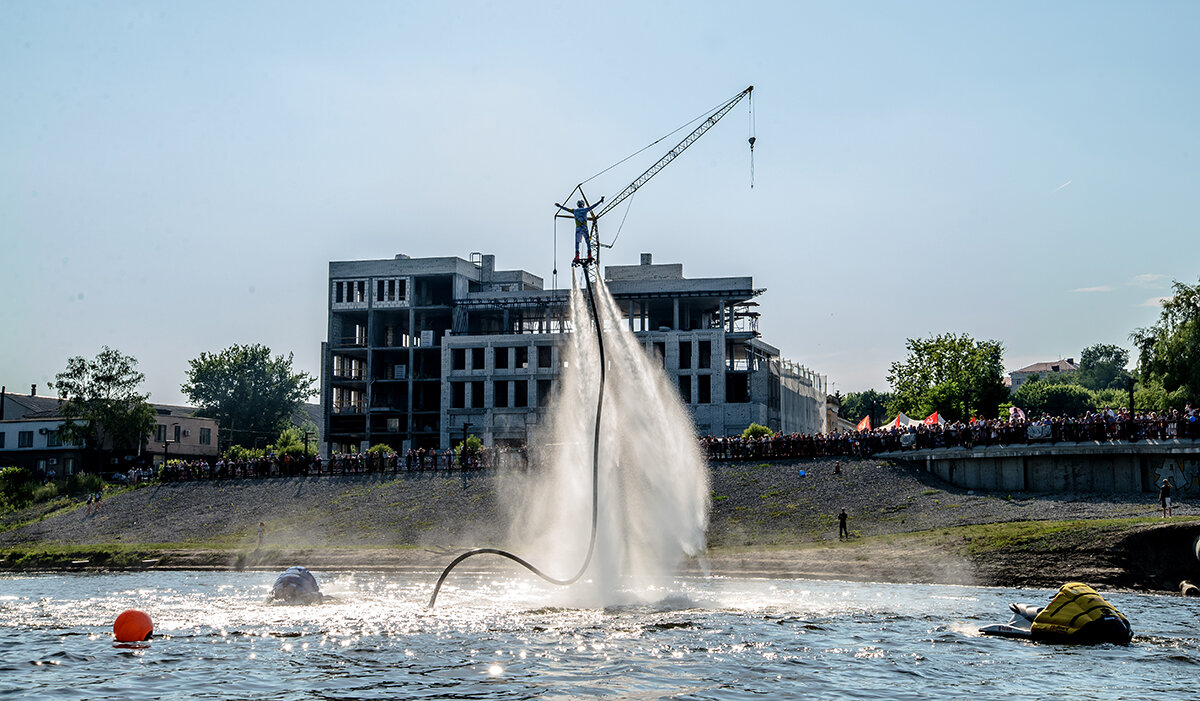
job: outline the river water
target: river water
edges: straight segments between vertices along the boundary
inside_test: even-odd
[[[977,627],[1005,620],[1009,601],[1045,603],[1051,591],[779,579],[684,578],[638,596],[651,602],[593,608],[572,601],[573,592],[548,586],[524,573],[501,569],[453,575],[433,610],[425,608],[436,573],[316,572],[323,589],[337,600],[312,606],[264,605],[275,572],[162,572],[8,575],[0,577],[0,698],[108,699],[385,699],[668,698],[703,699],[778,698],[934,699],[1194,699],[1200,697],[1200,600],[1113,592],[1106,597],[1129,617],[1137,634],[1131,647],[1076,648],[1035,644],[977,635]],[[148,612],[155,621],[155,638],[137,647],[114,644],[110,629],[117,614],[132,606]]]

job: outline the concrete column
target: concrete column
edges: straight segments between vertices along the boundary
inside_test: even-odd
[[[679,298],[673,298],[673,330],[680,330],[679,313]]]
[[[628,323],[629,328],[632,332],[635,328],[634,320],[635,318],[634,314],[635,302],[631,299],[628,303],[628,313],[627,311]]]

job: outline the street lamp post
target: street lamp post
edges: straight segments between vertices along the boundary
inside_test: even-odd
[[[163,469],[166,470],[168,461],[169,445],[172,442],[169,437],[170,433],[164,433],[163,440],[164,454],[163,465]],[[172,429],[180,425],[177,422],[170,425],[169,429]]]

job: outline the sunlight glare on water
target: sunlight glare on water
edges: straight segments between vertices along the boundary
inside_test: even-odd
[[[1036,645],[978,635],[978,626],[1006,620],[1009,601],[1047,601],[1052,592],[801,580],[677,578],[647,603],[645,590],[630,591],[629,603],[593,608],[571,605],[569,591],[543,584],[522,572],[497,570],[460,576],[434,611],[424,607],[436,573],[320,573],[316,576],[336,601],[308,607],[264,604],[274,573],[194,572],[16,575],[0,577],[0,697],[44,699],[51,688],[61,698],[433,698],[629,697],[760,698],[762,694],[823,698],[1069,698],[1190,698],[1199,667],[1196,600],[1116,593],[1107,597],[1130,617],[1137,634],[1133,646],[1083,649]],[[111,639],[112,620],[130,606],[145,610],[155,621],[155,638],[136,647],[117,647]],[[1055,674],[1032,674],[1050,667]]]

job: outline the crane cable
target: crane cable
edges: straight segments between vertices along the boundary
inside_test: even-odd
[[[654,146],[677,133],[683,129],[707,117],[730,101],[727,99],[685,123],[651,143],[609,166],[592,176],[580,182],[579,186],[585,184],[609,171]]]
[[[627,198],[628,202],[624,213],[615,235],[609,244],[598,244],[606,248],[612,248],[619,237],[629,213],[632,203],[632,201],[635,195],[631,195]]]
[[[441,587],[452,570],[461,562],[471,557],[486,554],[496,555],[510,559],[551,584],[562,586],[572,585],[582,577],[590,565],[594,553],[597,536],[598,512],[598,464],[600,432],[605,383],[605,356],[601,325],[597,314],[594,289],[596,280],[588,279],[587,289],[590,310],[596,333],[599,356],[599,381],[593,441],[592,472],[592,499],[591,530],[586,554],[582,565],[575,575],[567,579],[559,579],[551,576],[522,558],[508,551],[496,548],[478,548],[470,550],[460,555],[447,566],[437,581],[427,608],[434,608]],[[590,266],[592,277],[599,275],[596,266]],[[589,275],[587,266],[584,270],[585,279]]]
[[[750,149],[750,186],[752,190],[754,186],[754,148],[756,140],[755,131],[755,124],[753,104],[753,92],[748,97],[748,122],[749,136],[748,141]]]

